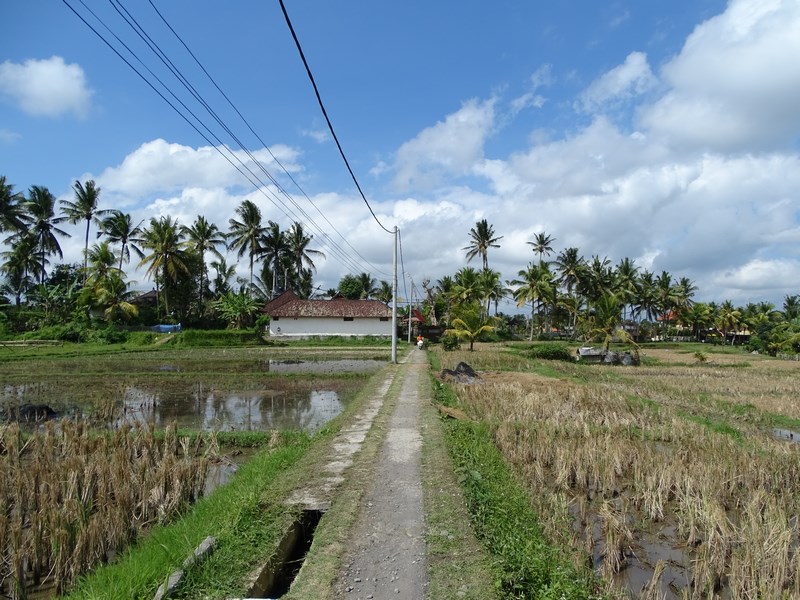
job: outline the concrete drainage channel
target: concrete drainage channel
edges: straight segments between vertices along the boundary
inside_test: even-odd
[[[306,555],[312,544],[315,530],[324,513],[317,510],[304,510],[299,520],[292,524],[281,541],[275,554],[269,562],[257,573],[248,593],[250,598],[267,599],[275,599],[280,598],[287,593],[302,565]]]
[[[320,475],[307,486],[293,493],[287,501],[289,505],[299,506],[302,510],[300,518],[289,527],[272,558],[267,563],[252,574],[246,600],[257,599],[278,599],[288,592],[313,542],[314,533],[325,512],[330,506],[333,493],[344,481],[344,471],[353,464],[354,456],[360,449],[382,405],[394,378],[394,374],[390,374],[382,383],[374,396],[348,427],[343,427],[332,443],[331,458],[321,470]]]
[[[287,505],[301,507],[300,517],[288,528],[281,541],[276,552],[270,560],[251,575],[247,598],[235,600],[278,599],[288,592],[312,544],[315,530],[325,512],[330,506],[332,495],[344,481],[344,471],[353,464],[354,456],[360,449],[382,405],[394,378],[393,372],[387,376],[369,402],[350,424],[342,429],[332,442],[331,457],[322,469],[320,475],[305,487],[294,492],[287,501]],[[178,591],[186,570],[205,559],[215,548],[216,540],[208,538],[184,564],[184,568],[170,575],[168,584],[159,588],[154,600],[166,599]]]

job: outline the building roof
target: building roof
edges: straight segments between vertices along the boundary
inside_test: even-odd
[[[391,317],[391,309],[385,304],[376,300],[352,300],[341,298],[336,298],[329,300],[313,300],[301,299],[291,291],[287,291],[267,304],[262,311],[272,317],[310,317],[314,318],[335,317],[339,318],[343,317],[364,318]]]

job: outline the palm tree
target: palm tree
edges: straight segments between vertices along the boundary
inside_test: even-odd
[[[67,217],[55,217],[55,210],[56,199],[46,187],[32,186],[29,191],[28,199],[23,203],[26,213],[26,219],[28,223],[28,232],[32,235],[39,258],[39,267],[38,272],[40,284],[44,281],[45,271],[47,262],[46,257],[53,254],[64,257],[56,236],[72,237],[67,233],[56,226],[65,221]]]
[[[783,309],[784,318],[788,321],[791,321],[800,317],[800,295],[788,295],[784,296]]]
[[[14,296],[17,308],[21,305],[21,299],[34,285],[36,275],[40,266],[35,251],[35,241],[32,236],[28,235],[18,240],[10,249],[1,253],[4,261],[0,268],[0,272],[6,277],[3,292]]]
[[[113,272],[119,272],[119,270],[115,271],[116,257],[110,248],[108,240],[98,244],[94,244],[87,254],[89,261],[89,266],[84,270],[84,274],[87,284],[94,286],[100,286],[106,282]]]
[[[308,247],[312,240],[313,236],[305,232],[301,223],[295,221],[291,227],[285,235],[287,250],[293,261],[294,271],[296,277],[301,279],[304,268],[309,269],[312,273],[316,271],[316,266],[313,261],[313,257],[326,258],[324,253],[318,250],[311,249]]]
[[[638,280],[638,274],[639,270],[634,261],[627,257],[620,261],[615,270],[614,289],[614,293],[617,298],[622,304],[623,321],[627,320],[627,309],[628,305],[632,304],[633,300],[636,295],[636,284]]]
[[[228,236],[230,240],[229,247],[233,250],[237,250],[237,255],[240,259],[247,252],[249,259],[250,285],[253,281],[253,269],[254,259],[262,250],[261,244],[265,229],[262,224],[261,212],[257,205],[249,200],[244,200],[234,213],[239,216],[240,220],[232,218],[229,221],[230,230]]]
[[[684,323],[691,328],[696,341],[701,341],[701,332],[713,323],[713,317],[711,307],[707,304],[699,302],[693,304],[689,309],[682,314],[681,318]]]
[[[87,274],[86,276],[88,245],[90,226],[92,221],[99,222],[96,215],[100,215],[110,211],[104,210],[98,210],[98,205],[100,193],[100,189],[93,180],[88,180],[85,185],[78,181],[72,186],[75,193],[75,201],[61,200],[62,212],[65,216],[70,224],[76,224],[81,221],[86,220],[86,225],[84,255],[84,261],[83,265],[84,273],[84,283],[86,282]]]
[[[531,245],[534,252],[539,255],[539,263],[542,264],[544,255],[550,255],[553,251],[551,244],[556,240],[544,232],[542,232],[535,235],[533,241],[525,242],[529,245]]]
[[[379,286],[375,295],[376,299],[387,304],[391,303],[393,296],[393,287],[391,283],[385,280],[381,280],[379,283]]]
[[[159,282],[163,282],[165,313],[169,314],[168,297],[166,291],[166,285],[169,280],[176,282],[181,274],[189,275],[189,270],[185,261],[185,245],[179,223],[170,216],[163,216],[159,219],[151,218],[148,227],[142,231],[142,247],[151,252],[143,257],[139,264],[140,266],[149,265],[145,275],[155,278],[157,297],[159,292]]]
[[[730,300],[727,300],[721,305],[717,319],[717,327],[722,331],[723,341],[723,345],[727,339],[727,333],[731,330],[735,330],[741,319],[742,315],[741,311],[735,308]],[[731,344],[732,346],[736,337],[734,333]]]
[[[22,193],[13,191],[13,185],[6,183],[6,176],[0,176],[0,232],[7,231],[18,231],[24,227],[23,210],[24,195]]]
[[[261,237],[260,244],[261,252],[266,258],[266,264],[269,265],[272,273],[271,295],[275,298],[279,285],[279,273],[281,270],[281,262],[288,250],[285,233],[280,228],[279,224],[270,220],[264,232]],[[284,275],[284,285],[286,278]]]
[[[204,216],[200,215],[195,220],[191,227],[182,226],[181,233],[187,237],[187,247],[199,255],[200,263],[199,300],[201,307],[206,294],[207,270],[205,259],[206,252],[209,252],[221,260],[223,255],[217,250],[217,246],[224,246],[226,243],[225,237],[216,225],[207,221]]]
[[[658,306],[661,313],[663,328],[663,335],[666,336],[671,318],[677,303],[677,287],[673,285],[671,276],[667,271],[663,271],[656,279],[655,284],[658,301]]]
[[[645,270],[640,275],[637,282],[636,296],[634,300],[634,309],[637,316],[643,314],[648,321],[653,322],[656,318],[658,314],[658,296],[656,286],[655,277],[652,272]]]
[[[488,316],[492,299],[499,301],[498,293],[502,295],[503,291],[501,273],[490,269],[485,269],[479,273],[479,281],[482,298],[482,310],[484,316]]]
[[[475,305],[462,308],[458,317],[453,319],[450,328],[445,330],[444,334],[456,336],[456,337],[469,340],[469,351],[474,351],[474,342],[484,333],[494,331],[495,317],[483,318],[480,307]]]
[[[570,300],[569,304],[571,308],[571,331],[575,331],[578,310],[581,303],[574,294],[575,290],[581,287],[587,272],[586,264],[584,259],[580,254],[578,248],[570,247],[562,251],[555,260],[556,270],[559,274],[558,284],[566,287],[568,296]]]
[[[461,248],[466,251],[466,257],[469,263],[475,256],[481,255],[484,269],[488,269],[488,259],[487,254],[489,248],[497,248],[501,247],[496,243],[504,236],[495,237],[493,226],[489,225],[486,219],[476,222],[476,226],[469,231],[470,243],[467,247]]]
[[[593,305],[604,295],[611,293],[614,281],[614,274],[611,265],[611,261],[606,257],[601,259],[598,255],[594,255],[585,272],[584,279],[582,283],[583,292],[589,303]]]
[[[456,272],[449,294],[452,304],[459,306],[471,303],[482,299],[483,295],[480,273],[472,267],[465,267]]]
[[[120,243],[119,263],[118,267],[121,273],[123,261],[130,264],[130,250],[133,250],[136,255],[141,259],[144,255],[142,251],[138,245],[139,241],[138,237],[141,232],[142,220],[134,227],[131,215],[118,210],[110,210],[108,216],[101,221],[98,236],[104,235],[111,243]]]
[[[121,273],[117,271],[112,271],[109,276],[98,290],[96,294],[96,302],[99,307],[103,308],[105,320],[111,324],[120,321],[127,321],[139,314],[137,306],[129,302],[134,293],[128,290],[128,285],[125,281]]]
[[[217,298],[230,291],[230,280],[235,276],[236,272],[235,265],[228,266],[224,257],[219,259],[221,260],[211,262],[211,267],[215,269],[214,290]]]
[[[516,287],[512,295],[517,302],[517,306],[521,307],[527,303],[531,302],[531,325],[530,340],[533,340],[533,335],[535,324],[535,315],[537,303],[539,304],[541,313],[541,307],[553,297],[555,283],[553,275],[545,264],[539,265],[530,262],[527,268],[518,272],[519,279],[512,280],[510,284]],[[540,318],[540,328],[542,323]]]
[[[363,272],[357,278],[361,286],[361,299],[369,299],[375,296],[379,290],[376,286],[376,281],[369,273]]]

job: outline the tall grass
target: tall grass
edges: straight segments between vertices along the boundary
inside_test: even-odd
[[[795,382],[792,372],[776,377],[773,362],[756,362],[749,368],[723,374],[717,366],[644,368],[624,370],[601,367],[582,370],[588,383],[577,383],[575,378],[548,378],[530,373],[483,373],[483,384],[455,387],[465,411],[489,430],[499,451],[528,487],[530,501],[546,536],[571,549],[575,565],[595,564],[609,582],[608,593],[622,594],[623,574],[629,567],[651,570],[653,579],[646,592],[653,598],[668,592],[671,579],[692,582],[677,593],[689,598],[706,598],[721,594],[733,598],[769,598],[796,597],[800,591],[800,445],[774,439],[764,428],[772,418],[763,408],[777,409],[776,403],[758,398],[753,390],[788,390]],[[486,364],[502,364],[501,354],[480,359]],[[451,357],[442,353],[442,362],[449,363]],[[765,372],[775,376],[769,383]]]
[[[124,427],[108,436],[93,435],[85,423],[64,420],[58,424],[51,422],[42,430],[25,439],[17,424],[6,424],[0,431],[0,588],[12,598],[26,598],[29,588],[51,582],[61,593],[78,576],[114,556],[137,538],[143,529],[169,520],[202,493],[207,469],[207,458],[202,454],[199,437],[193,446],[187,438],[178,438],[173,426],[159,439],[152,430],[138,426]]]

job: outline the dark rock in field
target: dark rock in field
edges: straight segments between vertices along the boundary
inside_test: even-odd
[[[461,362],[457,365],[455,370],[443,369],[440,374],[440,380],[463,384],[471,384],[476,382],[476,380],[480,378],[471,366],[464,362]]]
[[[8,420],[30,423],[44,421],[60,417],[59,413],[46,404],[30,404],[26,403],[16,408],[9,410],[6,416]]]

